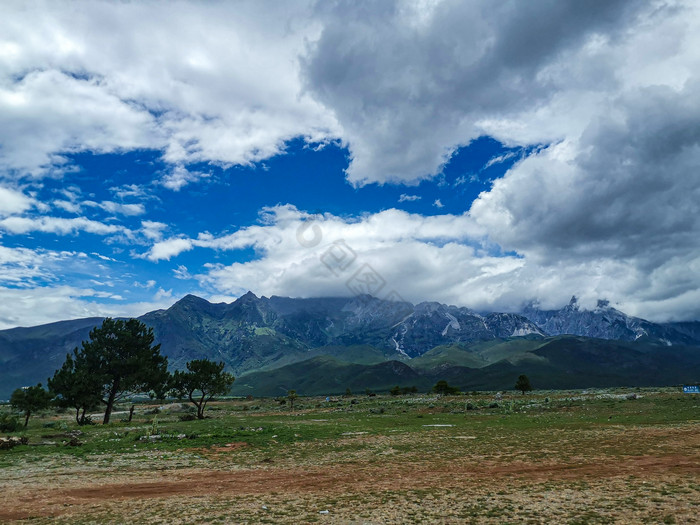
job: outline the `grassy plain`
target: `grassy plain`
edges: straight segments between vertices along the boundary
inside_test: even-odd
[[[0,522],[55,523],[519,523],[696,523],[700,514],[700,396],[679,393],[678,389],[601,390],[536,392],[527,395],[484,393],[443,398],[431,395],[319,398],[298,398],[294,411],[272,399],[228,400],[212,404],[204,421],[180,421],[186,413],[178,403],[154,412],[157,405],[138,405],[132,423],[116,420],[110,424],[78,427],[68,414],[47,413],[32,417],[25,433],[30,443],[0,452]]]

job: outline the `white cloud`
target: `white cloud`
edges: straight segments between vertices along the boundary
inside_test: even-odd
[[[56,200],[52,202],[54,206],[63,210],[67,212],[76,214],[80,212],[82,207],[79,203],[63,200]]]
[[[651,282],[640,260],[613,257],[603,254],[582,259],[553,257],[547,258],[538,253],[525,251],[523,255],[503,255],[499,247],[485,238],[483,227],[469,215],[423,216],[393,209],[356,218],[342,218],[331,215],[309,215],[291,206],[280,206],[266,210],[264,224],[244,228],[232,234],[219,237],[209,234],[192,239],[171,239],[148,254],[171,258],[185,249],[239,250],[253,247],[261,255],[258,259],[243,263],[205,265],[205,272],[194,275],[211,295],[233,297],[250,290],[265,295],[313,296],[352,295],[346,283],[353,273],[366,263],[376,270],[388,284],[376,294],[380,296],[394,290],[409,301],[435,300],[485,310],[515,311],[534,299],[544,307],[561,307],[575,293],[584,306],[594,306],[598,298],[605,298],[629,313],[657,320],[697,318],[700,314],[698,307],[688,308],[696,290],[700,287],[700,255],[669,260],[652,273]],[[180,278],[191,278],[191,271],[180,265],[174,272]]]
[[[0,186],[0,217],[22,213],[36,205],[36,201],[19,191],[6,187]]]
[[[410,300],[435,299],[476,306],[512,307],[531,298],[556,307],[575,293],[588,302],[603,296],[633,313],[657,317],[698,317],[698,275],[700,128],[700,8],[695,2],[575,2],[467,3],[454,1],[406,3],[389,1],[359,5],[355,2],[263,3],[175,3],[167,9],[157,2],[8,4],[0,23],[0,177],[5,180],[58,174],[70,169],[65,155],[74,152],[121,152],[142,148],[158,148],[169,165],[152,180],[114,189],[114,200],[94,204],[109,213],[140,215],[144,205],[117,203],[146,198],[153,181],[176,191],[203,176],[190,163],[249,164],[282,152],[286,140],[301,135],[324,144],[336,138],[352,152],[347,177],[353,185],[392,182],[413,184],[439,173],[455,148],[485,134],[510,146],[545,145],[517,163],[473,204],[468,215],[424,217],[393,210],[344,219],[330,215],[315,217],[323,238],[313,251],[298,242],[297,229],[307,216],[289,205],[268,209],[261,223],[222,237],[206,233],[190,239],[164,223],[145,220],[138,232],[87,218],[21,217],[40,203],[13,182],[0,188],[0,229],[11,234],[93,232],[151,245],[144,258],[166,261],[187,250],[255,248],[262,258],[232,266],[213,265],[199,278],[217,294],[234,297],[241,290],[298,295],[341,293],[346,283],[324,269],[317,251],[342,238]],[[82,196],[68,187],[52,205],[79,214]],[[17,277],[41,265],[13,262]],[[454,184],[480,181],[469,173]]]
[[[158,283],[154,280],[148,280],[144,283],[142,283],[138,281],[134,281],[132,285],[133,286],[137,288],[151,289]]]
[[[411,202],[419,200],[423,197],[417,195],[401,194],[399,198],[399,203],[404,202]]]
[[[126,215],[127,216],[143,215],[146,211],[144,205],[140,203],[134,204],[135,203],[128,204],[109,201],[96,202],[92,201],[83,201],[82,204],[86,206],[99,208],[109,213]]]
[[[132,291],[126,288],[122,294],[116,287],[124,285],[123,274],[113,269],[124,269],[119,262],[96,253],[90,254],[79,252],[7,247],[0,245],[0,329],[22,326],[30,326],[67,319],[97,316],[130,316],[139,315],[155,309],[170,306],[174,301],[170,292],[158,291],[144,301],[134,300],[127,302],[124,296]],[[145,285],[149,289],[156,285],[152,282]]]
[[[440,199],[435,199],[434,203],[433,201],[433,206],[439,208],[443,208],[444,206]]]
[[[234,234],[241,246],[254,246],[262,252],[262,258],[250,262],[228,265],[210,264],[206,273],[198,276],[202,286],[222,295],[235,296],[249,289],[263,295],[315,296],[352,295],[346,283],[356,270],[369,263],[388,284],[376,295],[386,295],[393,289],[408,300],[417,301],[431,299],[477,307],[500,305],[498,293],[494,290],[499,282],[510,279],[515,285],[525,261],[516,257],[498,257],[489,255],[478,243],[469,243],[479,232],[467,216],[446,215],[426,217],[397,210],[389,210],[357,219],[343,219],[332,215],[310,216],[287,206],[269,210],[272,217],[265,226],[250,228]],[[212,238],[210,245],[228,246],[233,244],[229,236],[222,242]],[[319,244],[299,242],[299,235],[305,240],[315,239]],[[311,229],[317,227],[314,236],[303,234]],[[338,266],[337,260],[345,260]]]
[[[614,117],[591,124],[579,137],[550,147],[520,162],[473,203],[470,214],[494,243],[524,255],[527,260],[545,267],[591,265],[609,272],[596,278],[584,288],[613,299],[635,313],[658,317],[699,317],[698,308],[687,309],[688,299],[700,291],[699,274],[693,270],[700,260],[697,241],[700,236],[700,220],[696,211],[700,196],[700,178],[696,169],[700,164],[700,104],[697,99],[698,84],[690,83],[680,90],[661,87],[641,89],[621,97],[607,109]]]
[[[163,176],[160,182],[161,185],[173,191],[178,191],[185,186],[200,179],[208,177],[208,175],[200,172],[187,170],[186,168],[180,165],[175,165],[170,171],[170,172]]]
[[[161,260],[169,260],[174,257],[185,251],[190,251],[193,247],[193,243],[190,239],[182,238],[171,238],[155,243],[144,256],[147,259],[155,262]]]
[[[151,199],[155,198],[144,186],[135,184],[127,184],[121,186],[109,188],[111,192],[120,199],[130,198]]]
[[[594,5],[554,2],[490,4],[447,0],[438,3],[385,1],[359,8],[355,2],[316,3],[240,2],[235,4],[178,2],[166,10],[160,2],[118,3],[99,1],[79,6],[58,2],[31,7],[11,3],[0,23],[0,144],[0,164],[13,173],[41,175],[65,168],[65,153],[80,151],[108,152],[144,148],[159,148],[171,168],[159,182],[176,191],[204,174],[186,169],[188,164],[202,161],[224,165],[249,164],[283,152],[285,140],[301,135],[323,143],[338,138],[350,148],[352,159],[347,176],[354,185],[388,181],[414,183],[437,174],[456,148],[485,133],[514,146],[573,139],[595,119],[609,116],[600,109],[621,94],[642,86],[662,84],[678,89],[697,73],[698,7],[691,2],[601,2]]]
[[[75,78],[56,69],[43,69],[40,63],[28,65],[34,71],[13,70],[6,67],[0,76],[0,142],[4,146],[0,151],[0,165],[10,172],[19,175],[42,176],[55,170],[60,170],[66,162],[63,153],[77,151],[111,152],[116,150],[159,145],[155,139],[154,122],[151,115],[133,106],[110,91],[100,80]],[[22,74],[21,80],[14,80],[13,75]],[[20,40],[30,36],[26,33]],[[49,53],[56,50],[46,49]]]
[[[126,317],[139,316],[150,311],[171,306],[176,301],[166,293],[157,292],[151,301],[124,303],[98,303],[93,299],[103,297],[103,293],[94,290],[67,286],[54,286],[19,289],[0,287],[0,329],[12,328],[18,326],[33,326],[61,320],[91,317]],[[110,300],[120,300],[119,296],[111,295]]]
[[[90,254],[102,260],[106,261],[115,262],[119,262],[115,259],[96,252],[93,252]]]
[[[81,231],[100,235],[104,235],[124,232],[125,228],[122,226],[102,223],[82,217],[72,218],[63,218],[46,216],[35,218],[13,216],[0,220],[0,229],[13,234],[23,234],[35,231],[47,233],[53,233],[61,235],[65,235]]]
[[[175,166],[200,161],[224,164],[247,164],[281,152],[285,141],[299,135],[320,139],[336,135],[334,117],[302,90],[297,57],[304,52],[307,40],[316,38],[321,25],[309,15],[311,2],[290,4],[254,2],[220,3],[177,2],[166,7],[160,2],[117,3],[100,1],[81,5],[53,2],[27,6],[19,3],[6,5],[0,25],[0,138],[0,166],[18,176],[40,176],[65,169],[65,153],[79,151],[109,152],[143,148],[162,149],[165,160]],[[189,180],[175,174],[163,182],[176,190]]]
[[[502,163],[516,156],[518,154],[515,152],[509,152],[502,155],[496,156],[492,158],[484,165],[483,169],[486,169],[496,164]]]
[[[319,6],[324,24],[323,33],[304,60],[308,89],[336,114],[353,157],[347,176],[353,184],[393,181],[414,183],[437,174],[456,148],[485,133],[512,144],[526,144],[559,140],[570,127],[564,120],[573,120],[575,126],[590,119],[589,104],[579,109],[577,105],[615,83],[616,68],[630,58],[623,53],[616,54],[630,36],[647,30],[637,13],[657,8],[628,2],[602,2],[595,5],[560,2],[491,3],[444,1],[423,9],[405,9],[403,2],[381,2],[359,8],[352,1]],[[567,101],[564,113],[554,115],[558,100],[557,94]],[[543,114],[549,122],[542,126]],[[661,16],[674,16],[672,11]]]
[[[173,270],[173,274],[175,278],[183,280],[188,280],[193,278],[193,277],[189,272],[187,267],[183,265],[178,265],[178,267],[174,269]]]
[[[163,236],[163,230],[167,229],[168,226],[164,223],[149,220],[145,220],[141,222],[142,226],[140,231],[146,239],[154,241],[160,241]]]
[[[161,301],[166,300],[171,301],[173,297],[173,295],[172,290],[167,290],[167,291],[162,288],[159,288],[156,293],[155,293],[153,298],[155,302],[156,301],[161,302]]]
[[[0,284],[17,286],[21,287],[30,286],[30,283],[38,279],[46,279],[52,277],[49,268],[55,261],[66,258],[69,254],[59,252],[44,250],[33,250],[26,248],[12,248],[0,245]]]

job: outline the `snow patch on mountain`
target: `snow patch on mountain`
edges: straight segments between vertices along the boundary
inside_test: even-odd
[[[448,330],[451,326],[454,330],[460,330],[460,325],[458,321],[454,316],[447,312],[443,314],[448,318],[449,322],[448,323],[443,330],[441,335],[443,336],[443,337],[447,335]]]

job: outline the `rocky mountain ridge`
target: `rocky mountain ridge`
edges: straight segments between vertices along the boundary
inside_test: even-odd
[[[592,310],[582,309],[574,295],[567,306],[557,310],[542,310],[529,305],[521,313],[549,335],[576,335],[610,340],[633,341],[641,339],[653,340],[667,345],[680,344],[700,344],[700,322],[680,323],[655,323],[628,315],[610,306],[609,301],[599,300],[596,307]]]
[[[479,313],[467,308],[429,302],[416,304],[385,301],[369,296],[300,299],[281,297],[259,297],[249,292],[231,303],[212,303],[193,295],[186,296],[167,309],[147,313],[138,319],[152,327],[171,368],[182,369],[190,359],[205,358],[225,362],[228,370],[237,375],[274,370],[323,356],[363,366],[394,362],[437,369],[456,363],[472,369],[495,363],[499,359],[516,359],[510,350],[493,352],[482,359],[473,350],[483,344],[536,351],[539,344],[549,338],[566,334],[593,339],[583,345],[576,339],[576,348],[596,347],[601,353],[599,340],[622,341],[645,346],[645,350],[676,345],[693,349],[700,346],[700,322],[658,324],[628,316],[602,302],[593,310],[581,309],[575,299],[563,309],[547,311],[528,306],[522,313]],[[0,398],[8,396],[7,390],[45,380],[62,364],[66,354],[88,337],[89,329],[102,323],[101,317],[59,322],[41,326],[0,331]],[[613,353],[618,346],[602,345]]]

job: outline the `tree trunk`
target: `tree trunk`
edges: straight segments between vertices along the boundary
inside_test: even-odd
[[[76,417],[76,422],[79,426],[80,424],[80,407],[76,408],[76,414],[75,419]]]
[[[197,409],[197,418],[199,419],[203,419],[203,412],[202,408],[201,403],[194,399],[192,391],[188,393],[188,397],[190,401],[194,404]]]
[[[28,422],[30,415],[30,411],[26,411],[26,414],[24,427],[26,428],[28,424]]]
[[[197,405],[198,411],[198,419],[204,419],[204,415],[203,415],[205,407],[204,395],[202,397]]]
[[[130,408],[128,422],[131,422],[132,420],[133,414],[135,409],[135,405],[133,403]]]
[[[109,396],[106,405],[105,413],[103,421],[103,424],[109,424],[111,414],[116,396],[117,391],[118,387],[118,382],[115,382],[110,390]]]

